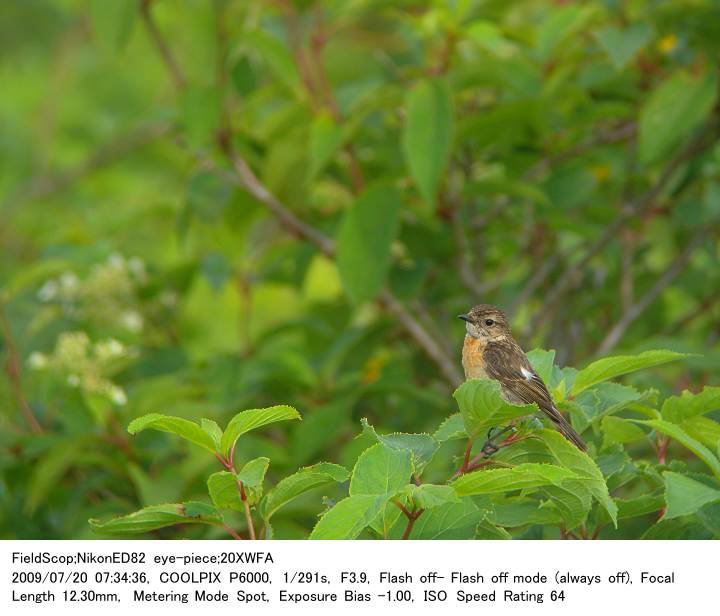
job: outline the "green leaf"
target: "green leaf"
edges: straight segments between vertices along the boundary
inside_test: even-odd
[[[456,503],[450,503],[436,507],[424,512],[418,519],[413,527],[409,539],[435,540],[450,539],[471,539],[475,537],[477,526],[487,516],[487,510],[479,508],[471,499],[466,498]],[[405,527],[404,518],[401,522],[402,528],[400,535]]]
[[[350,474],[345,467],[334,464],[323,462],[302,469],[283,479],[266,495],[259,508],[264,519],[268,520],[282,507],[309,490],[338,482],[343,482],[347,480]]]
[[[412,462],[415,473],[419,474],[430,461],[439,448],[439,444],[433,437],[428,434],[414,434],[396,433],[384,435],[378,435],[373,426],[368,423],[364,417],[361,421],[363,433],[371,436],[377,441],[384,444],[391,449],[402,450],[406,450],[412,452]]]
[[[407,116],[402,136],[402,144],[404,156],[411,175],[417,185],[422,196],[427,203],[434,207],[439,182],[448,163],[452,136],[453,114],[451,95],[447,82],[443,79],[430,79],[421,81],[409,91],[405,103]]]
[[[376,495],[381,494],[392,496],[407,485],[413,472],[411,451],[392,449],[381,442],[367,449],[359,456],[352,473],[349,490],[350,495]]]
[[[314,118],[310,127],[309,144],[310,172],[310,179],[314,178],[320,173],[335,154],[341,145],[343,138],[343,133],[341,128],[328,113],[320,113]]]
[[[632,421],[612,416],[605,416],[602,421],[601,426],[604,433],[603,448],[607,447],[614,443],[628,443],[645,439],[646,435],[644,431],[634,423]]]
[[[611,59],[614,65],[617,70],[622,70],[625,66],[648,41],[652,35],[652,29],[645,23],[641,22],[633,24],[625,29],[621,29],[614,27],[608,27],[597,31],[596,36],[603,49]]]
[[[462,413],[455,413],[444,420],[433,435],[433,438],[440,443],[451,440],[464,439],[468,437],[465,427],[464,419]]]
[[[386,184],[375,184],[364,191],[344,216],[337,237],[337,265],[344,289],[353,302],[359,303],[373,299],[380,291],[385,284],[391,260],[391,245],[397,234],[400,220],[399,216],[401,204],[400,196],[396,189]]]
[[[388,496],[366,495],[352,495],[340,501],[323,515],[310,534],[310,539],[355,539],[382,511],[388,500]]]
[[[270,459],[266,457],[259,457],[247,462],[236,474],[237,479],[241,481],[246,487],[254,487],[261,486],[270,463]]]
[[[543,440],[559,464],[573,472],[575,476],[585,482],[591,494],[607,512],[616,528],[617,526],[617,507],[609,493],[608,488],[601,470],[587,453],[581,451],[555,430],[545,429],[539,432]]]
[[[414,504],[417,509],[429,509],[450,503],[459,502],[460,500],[452,486],[448,485],[444,485],[422,484],[418,486],[414,484],[408,484],[407,489],[408,496]]]
[[[665,506],[665,497],[661,494],[655,494],[649,495],[645,494],[635,498],[626,500],[620,499],[616,499],[616,503],[618,507],[618,519],[624,519],[642,516],[659,511]]]
[[[118,0],[109,3],[103,0],[87,0],[86,5],[91,21],[97,43],[104,47],[111,52],[123,49],[129,41],[138,11],[136,0]]]
[[[678,71],[668,78],[650,95],[641,112],[639,123],[639,143],[638,150],[641,162],[646,165],[656,162],[667,154],[695,129],[700,125],[710,112],[715,102],[717,93],[717,80],[714,68],[710,67],[705,72],[698,75],[683,71]]]
[[[208,434],[211,438],[214,444],[215,450],[218,451],[220,450],[220,443],[222,435],[222,430],[217,423],[213,420],[202,418],[200,421],[200,426],[202,430]]]
[[[665,472],[665,498],[667,505],[666,511],[663,517],[667,519],[695,513],[706,504],[720,500],[720,490],[711,487],[681,474],[673,472]]]
[[[188,210],[191,215],[205,222],[217,222],[227,206],[233,193],[233,188],[227,179],[211,171],[203,170],[194,174],[187,183],[186,198]]]
[[[300,80],[295,63],[285,44],[279,39],[259,27],[245,32],[244,37],[247,43],[253,50],[257,50],[258,54],[271,70],[286,87],[294,91],[300,86]]]
[[[531,365],[535,371],[546,384],[549,388],[552,382],[552,375],[554,366],[555,354],[554,350],[533,349],[526,354]]]
[[[686,390],[682,392],[681,396],[673,396],[666,399],[662,406],[661,412],[662,418],[668,421],[679,424],[688,419],[707,413],[711,412],[720,408],[720,387],[705,387],[700,393],[694,394]]]
[[[183,418],[155,413],[151,413],[134,419],[128,426],[127,431],[133,435],[147,429],[153,429],[175,434],[189,441],[202,447],[211,453],[215,453],[215,445],[212,438],[208,433],[195,423]]]
[[[572,390],[573,395],[577,396],[581,392],[591,386],[624,374],[678,360],[688,356],[687,354],[666,350],[650,350],[637,355],[608,357],[595,361],[577,373]]]
[[[221,471],[210,475],[207,481],[207,485],[210,496],[215,506],[219,509],[230,509],[238,511],[243,511],[243,506],[235,476],[233,473],[226,471]]]
[[[451,484],[458,495],[462,496],[503,493],[515,490],[535,488],[550,485],[561,485],[564,481],[578,478],[573,472],[565,468],[549,464],[525,463],[512,468],[505,468],[486,470],[480,470],[466,474],[460,477]]]
[[[710,468],[715,476],[720,480],[720,462],[716,456],[706,447],[701,443],[691,437],[681,428],[676,425],[660,419],[653,420],[633,420],[640,424],[646,425],[672,438],[693,452]]]
[[[114,518],[106,522],[102,522],[96,519],[90,519],[89,523],[93,531],[104,534],[115,535],[125,535],[143,533],[177,524],[198,523],[213,525],[218,525],[222,523],[222,519],[218,511],[213,507],[205,503],[189,501],[185,503],[156,505],[145,508],[128,515]]]
[[[551,507],[543,506],[542,502],[533,498],[518,497],[518,498],[507,499],[505,502],[495,504],[494,509],[495,513],[494,518],[495,523],[501,526],[511,528],[535,524],[556,524],[561,523],[562,519],[557,510]]]
[[[285,405],[277,405],[271,407],[247,410],[240,412],[233,417],[228,424],[221,438],[221,453],[225,456],[227,456],[237,440],[241,435],[269,424],[281,421],[297,419],[301,419],[299,412],[292,407]]]
[[[506,402],[501,396],[500,382],[494,380],[486,379],[471,379],[462,384],[453,395],[459,406],[467,433],[473,437],[490,428],[500,425],[504,422],[521,417],[533,414],[539,410],[536,404],[524,405],[516,405]]]
[[[184,131],[184,135],[190,146],[197,148],[204,148],[214,141],[215,136],[220,126],[221,114],[221,96],[217,87],[188,86],[180,95],[180,108],[181,120]]]

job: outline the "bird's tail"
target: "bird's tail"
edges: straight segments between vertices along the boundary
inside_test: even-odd
[[[562,415],[556,408],[555,411],[551,416],[552,421],[555,423],[559,432],[579,449],[584,452],[587,451],[587,446],[579,434]]]

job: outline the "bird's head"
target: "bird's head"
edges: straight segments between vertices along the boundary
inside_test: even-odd
[[[503,311],[494,306],[486,304],[481,304],[474,307],[466,314],[458,315],[458,317],[466,322],[466,328],[467,334],[475,338],[497,339],[509,335],[510,332],[507,317]]]

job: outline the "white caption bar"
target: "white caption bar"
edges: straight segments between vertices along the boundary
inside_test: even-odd
[[[5,541],[0,544],[0,611],[13,616],[51,614],[70,608],[77,616],[88,614],[178,615],[194,613],[239,614],[238,609],[247,608],[254,614],[276,614],[286,608],[294,615],[352,613],[370,608],[396,614],[437,614],[439,609],[452,609],[452,613],[476,614],[484,610],[496,614],[606,614],[608,610],[668,614],[687,609],[689,597],[695,605],[717,603],[717,569],[708,557],[717,550],[717,543],[670,541],[453,541],[419,542],[388,541],[324,542],[284,541]]]

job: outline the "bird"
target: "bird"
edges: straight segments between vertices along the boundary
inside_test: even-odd
[[[533,368],[524,352],[512,335],[506,314],[500,309],[488,304],[481,304],[473,307],[468,313],[457,316],[466,323],[466,332],[462,352],[462,363],[466,379],[488,378],[498,381],[501,386],[501,394],[506,401],[515,404],[523,404],[536,403],[542,413],[550,419],[560,433],[582,451],[586,451],[587,447],[582,438],[558,410],[543,380]]]

